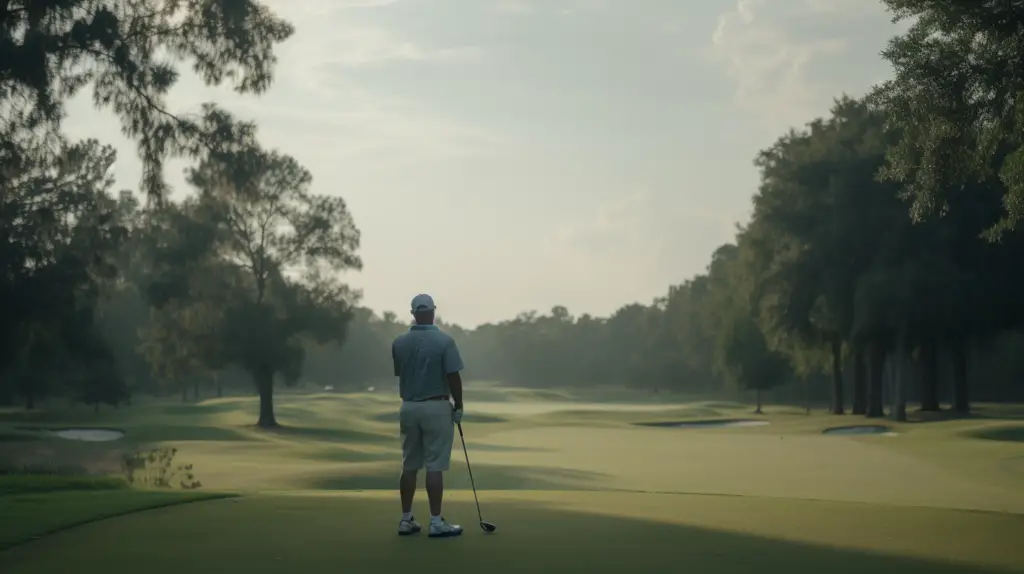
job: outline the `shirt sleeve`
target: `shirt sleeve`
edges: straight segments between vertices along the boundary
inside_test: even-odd
[[[447,344],[443,356],[443,366],[445,374],[450,374],[459,372],[465,368],[456,344],[454,339]]]
[[[394,376],[398,377],[401,375],[401,371],[399,362],[395,343],[393,341],[392,348],[392,355],[394,370]]]

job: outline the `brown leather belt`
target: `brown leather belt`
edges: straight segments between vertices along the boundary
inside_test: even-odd
[[[427,397],[427,398],[410,401],[411,402],[424,402],[428,401],[449,400],[449,395],[436,395],[438,396]]]

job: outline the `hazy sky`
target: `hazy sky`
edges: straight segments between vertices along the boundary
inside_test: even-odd
[[[260,99],[207,88],[187,74],[170,99],[175,112],[197,111],[202,101],[215,100],[239,116],[259,122],[262,143],[297,157],[314,175],[314,192],[343,195],[362,233],[363,271],[347,275],[370,308],[406,313],[409,299],[419,291],[434,294],[442,318],[469,326],[563,303],[574,313],[607,314],[627,302],[647,302],[705,267],[714,248],[733,238],[735,222],[746,220],[758,180],[752,158],[786,130],[827,112],[833,97],[843,92],[858,96],[889,73],[878,53],[896,30],[880,3],[867,0],[272,0],[267,2],[296,26],[296,35],[281,47],[276,85]],[[137,190],[141,166],[114,117],[92,110],[88,95],[72,102],[67,128],[74,136],[96,138],[119,147],[118,182]],[[167,169],[178,194],[188,193],[178,163]]]

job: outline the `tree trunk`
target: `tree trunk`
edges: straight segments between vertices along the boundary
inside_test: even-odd
[[[940,411],[938,392],[938,358],[936,342],[930,339],[922,345],[920,352],[919,387],[921,407],[921,411]]]
[[[762,407],[762,392],[760,388],[755,390],[756,400],[756,407],[755,414],[763,414]]]
[[[842,366],[842,341],[839,337],[834,337],[831,342],[832,356],[832,401],[830,411],[831,414],[840,415],[845,414],[843,381]]]
[[[867,357],[868,361],[868,374],[866,416],[870,418],[884,416],[883,399],[884,369],[885,352],[880,342],[873,341],[869,343]]]
[[[271,428],[278,427],[274,411],[273,396],[273,372],[268,369],[261,369],[254,374],[255,381],[260,400],[260,404],[259,419],[256,425],[261,428]]]
[[[215,385],[218,399],[223,397],[223,387],[218,373],[215,372],[213,375]]]
[[[906,406],[907,400],[907,389],[910,375],[908,367],[910,363],[905,339],[901,337],[896,350],[892,358],[892,405],[890,411],[890,415],[893,420],[900,422],[907,422]]]
[[[181,402],[183,403],[187,403],[188,401],[187,396],[187,392],[188,388],[185,384],[181,384]]]
[[[193,399],[197,404],[200,400],[200,383],[198,378],[193,380]]]
[[[853,402],[852,413],[855,415],[865,415],[867,411],[867,391],[868,385],[867,378],[867,358],[863,346],[858,346],[855,350],[853,360],[854,373]]]
[[[953,378],[953,409],[956,413],[965,415],[970,413],[967,365],[967,345],[965,341],[955,342],[952,348]]]
[[[25,398],[25,410],[33,410],[35,407],[35,394],[33,390],[30,386],[26,393]]]

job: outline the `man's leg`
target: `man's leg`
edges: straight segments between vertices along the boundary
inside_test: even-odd
[[[443,500],[443,471],[433,471],[427,470],[425,479],[431,517],[437,517],[441,516]]]
[[[403,516],[409,516],[412,512],[412,506],[417,486],[417,481],[418,471],[409,469],[411,470],[403,470],[400,480],[400,494]],[[428,496],[430,491],[430,475],[428,472],[427,480]]]
[[[424,466],[424,456],[423,435],[416,411],[416,404],[403,404],[400,411],[400,428],[403,459],[402,464],[403,469],[400,480],[400,497],[403,515],[399,533],[406,534],[418,532],[419,527],[413,519],[412,506],[417,485],[418,470]]]
[[[424,458],[426,473],[426,484],[431,514],[430,536],[456,536],[462,533],[460,526],[447,523],[442,517],[443,495],[443,473],[449,469],[454,435],[451,406],[447,401],[433,401],[430,406],[429,418],[425,416],[423,422],[423,434]]]

